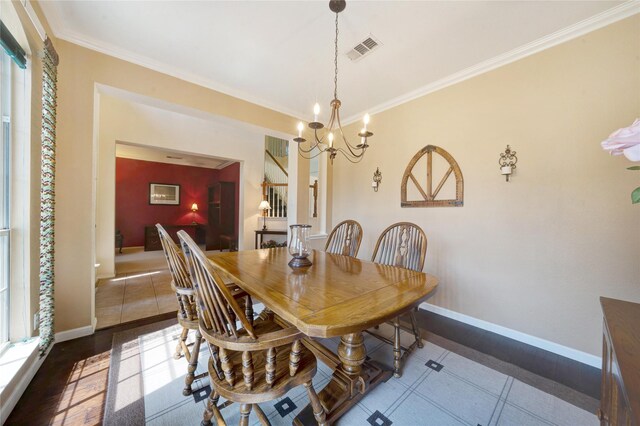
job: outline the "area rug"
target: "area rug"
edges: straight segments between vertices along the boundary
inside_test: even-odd
[[[548,393],[544,392],[509,375],[499,372],[428,341],[422,349],[418,349],[407,358],[401,379],[392,378],[378,386],[340,419],[338,425],[371,425],[375,426],[402,425],[462,425],[481,426],[504,425],[597,425],[598,421],[595,415]],[[173,319],[114,335],[106,406],[104,420],[104,425],[199,425],[210,389],[209,378],[198,379],[193,383],[194,394],[186,398],[182,394],[186,369],[186,359],[172,359],[181,329]],[[304,387],[298,387],[283,397],[260,406],[273,425],[291,425],[294,418],[308,403]],[[391,347],[366,334],[365,343],[369,355],[373,360],[390,367],[393,360]],[[329,382],[332,371],[320,361],[314,383],[318,391]],[[239,424],[239,404],[232,404],[222,409],[222,414],[229,425]],[[205,372],[209,352],[204,344],[197,373]],[[335,351],[338,344],[338,339],[324,339],[323,344]],[[382,326],[379,331],[390,336],[393,331],[391,327]],[[253,412],[249,424],[259,424]],[[411,336],[403,333],[403,339],[409,340]]]

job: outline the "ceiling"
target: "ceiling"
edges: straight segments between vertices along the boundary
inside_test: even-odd
[[[164,163],[215,169],[221,169],[235,162],[224,159],[213,157],[209,157],[193,155],[171,150],[165,150],[158,148],[150,148],[122,142],[116,142],[116,157]]]
[[[47,19],[57,37],[305,119],[312,119],[312,105],[318,100],[322,108],[320,121],[326,121],[329,102],[333,93],[333,58],[334,16],[325,1],[76,1],[40,1]],[[339,65],[339,97],[342,101],[342,116],[345,123],[368,111],[374,113],[594,29],[638,11],[638,2],[600,1],[348,1],[346,10],[340,14]],[[383,44],[358,61],[351,61],[345,54],[371,34]]]

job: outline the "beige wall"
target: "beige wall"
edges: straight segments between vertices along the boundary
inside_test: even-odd
[[[91,289],[93,285],[94,228],[92,190],[93,182],[94,138],[99,137],[94,117],[95,90],[96,84],[102,84],[184,107],[287,133],[294,131],[296,124],[295,119],[271,110],[102,54],[59,40],[55,44],[61,58],[59,67],[57,187],[56,238],[56,332],[91,326]]]
[[[365,230],[359,257],[369,259],[377,235],[390,223],[405,220],[419,224],[426,231],[429,241],[425,271],[440,277],[440,288],[428,303],[598,356],[601,351],[601,316],[598,297],[603,295],[640,302],[640,206],[630,204],[630,193],[640,182],[639,174],[624,169],[632,164],[622,158],[608,156],[598,143],[614,130],[631,124],[640,113],[640,14],[616,24],[373,116],[370,126],[375,135],[364,161],[356,165],[336,160],[334,167],[333,223],[349,218],[360,220]],[[459,162],[464,178],[464,208],[400,208],[400,181],[406,165],[418,150],[428,144],[442,146]],[[518,154],[517,170],[509,184],[499,173],[497,159],[508,143]],[[369,187],[375,167],[380,167],[384,179],[377,194]],[[356,134],[355,124],[346,133]]]

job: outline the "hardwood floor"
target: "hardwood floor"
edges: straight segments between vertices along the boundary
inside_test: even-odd
[[[435,334],[498,359],[515,365],[533,373],[564,385],[596,399],[600,400],[601,370],[503,336],[468,325],[421,309],[417,315],[420,328],[427,330]]]
[[[100,330],[90,336],[55,344],[50,353],[7,420],[6,425],[101,425],[106,394],[110,356],[113,334],[119,332],[166,319],[175,318],[176,313],[172,312]]]
[[[56,344],[9,417],[6,425],[32,424],[37,425],[95,425],[101,423],[105,403],[110,355],[113,334],[163,320],[175,318],[175,313],[168,313],[97,331],[94,335],[62,343]],[[418,314],[420,325],[428,334],[434,334],[530,371],[535,374],[565,385],[599,400],[600,370],[501,336],[422,310]]]

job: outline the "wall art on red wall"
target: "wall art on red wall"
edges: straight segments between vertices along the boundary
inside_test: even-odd
[[[149,204],[154,205],[180,205],[180,185],[171,184],[149,183]]]

